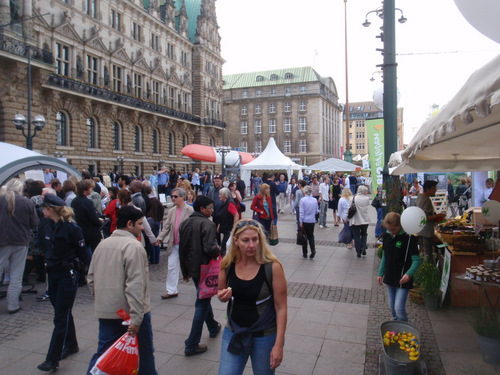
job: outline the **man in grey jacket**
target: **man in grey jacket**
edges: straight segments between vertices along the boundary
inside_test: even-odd
[[[211,298],[199,299],[200,268],[202,264],[208,264],[210,260],[218,257],[220,248],[218,247],[216,225],[208,218],[212,215],[214,201],[205,196],[201,195],[196,198],[193,207],[195,212],[181,224],[179,231],[180,237],[180,242],[179,251],[181,268],[184,280],[188,281],[190,276],[196,288],[197,292],[194,315],[190,334],[187,340],[185,340],[185,355],[190,356],[202,353],[207,350],[207,345],[203,344],[199,344],[202,334],[203,324],[205,322],[209,331],[211,338],[215,338],[221,330],[221,325],[215,320],[211,305]]]
[[[133,206],[124,206],[117,212],[117,228],[111,236],[101,242],[94,252],[87,276],[87,282],[95,298],[95,313],[99,320],[99,340],[97,352],[92,357],[87,374],[89,375],[97,360],[108,348],[127,331],[132,335],[137,335],[139,351],[139,374],[156,374],[151,320],[150,287],[148,262],[145,249],[137,239],[143,228],[143,213]],[[122,319],[115,313],[121,308],[131,316],[129,327],[122,325]]]

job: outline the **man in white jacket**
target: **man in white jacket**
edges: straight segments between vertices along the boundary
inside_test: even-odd
[[[151,320],[150,289],[148,261],[145,249],[137,239],[143,228],[143,214],[133,206],[124,206],[117,212],[117,228],[110,237],[100,242],[93,255],[87,277],[88,285],[95,296],[95,313],[99,320],[99,340],[97,352],[92,357],[87,373],[89,375],[97,360],[110,346],[124,334],[128,332],[132,335],[137,335],[139,351],[139,374],[156,374]],[[121,308],[131,316],[129,327],[122,325],[122,319],[115,313]]]

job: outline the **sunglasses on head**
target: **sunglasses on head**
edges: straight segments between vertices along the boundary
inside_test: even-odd
[[[258,227],[259,225],[259,224],[256,220],[250,219],[246,220],[241,220],[241,221],[237,223],[236,228],[238,229],[243,228],[243,227],[248,225],[249,226],[253,226]]]

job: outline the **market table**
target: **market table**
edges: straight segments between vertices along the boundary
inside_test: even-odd
[[[487,302],[490,307],[495,310],[499,308],[498,304],[500,299],[500,283],[492,282],[487,282],[470,279],[470,278],[465,276],[465,274],[455,276],[455,279],[467,284],[471,287],[476,286],[480,288],[479,291],[483,291]],[[480,293],[476,293],[480,298]]]

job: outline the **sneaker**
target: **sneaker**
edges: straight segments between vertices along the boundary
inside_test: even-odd
[[[319,225],[319,228],[322,229],[325,227],[323,225]]]
[[[37,301],[48,301],[50,298],[49,293],[47,290],[45,293],[39,296],[37,296]]]
[[[185,356],[191,356],[199,354],[201,354],[207,351],[207,349],[208,349],[206,344],[199,344],[197,348],[195,350],[191,351],[185,351]]]

